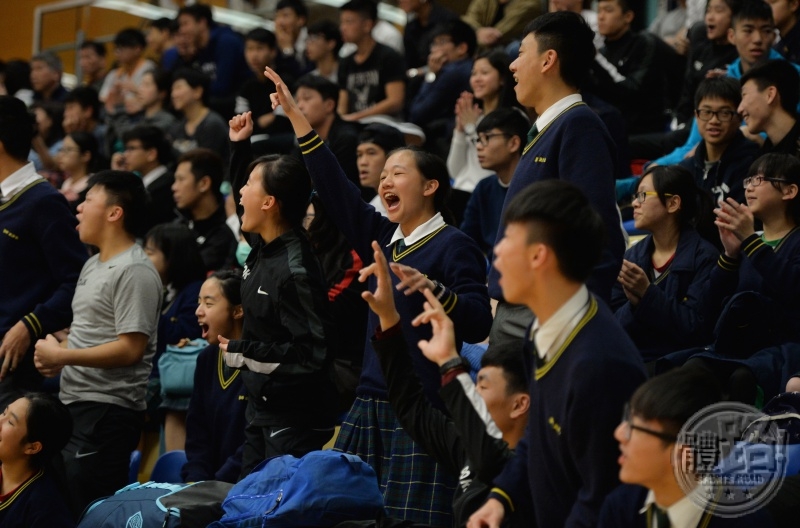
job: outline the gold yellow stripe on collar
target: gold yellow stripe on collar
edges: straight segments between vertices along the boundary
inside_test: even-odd
[[[398,253],[396,243],[393,244],[392,257],[394,262],[396,262],[405,257],[419,248],[431,239],[442,230],[448,226],[444,225],[427,235],[418,241],[408,246],[402,251]]]
[[[558,350],[552,359],[547,362],[544,366],[535,370],[535,379],[538,380],[548,373],[566,349],[585,325],[594,317],[598,310],[598,304],[595,298],[591,296],[590,300],[590,304],[586,314],[584,316],[578,323]]]
[[[566,108],[561,112],[542,129],[538,133],[526,146],[523,151],[522,155],[524,156],[528,151],[538,140],[546,130],[548,130],[553,123],[566,112],[577,106],[586,105],[586,103],[582,101],[573,103],[573,104]]]

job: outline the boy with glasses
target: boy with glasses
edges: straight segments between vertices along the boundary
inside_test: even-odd
[[[715,203],[730,196],[740,203],[744,201],[744,187],[742,183],[742,176],[758,155],[759,146],[746,138],[740,130],[741,120],[737,110],[741,101],[740,84],[730,77],[707,78],[699,85],[695,98],[695,112],[699,131],[703,140],[697,147],[693,156],[683,160],[680,165],[693,173],[697,185],[713,197]]]

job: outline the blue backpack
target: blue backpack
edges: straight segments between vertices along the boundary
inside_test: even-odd
[[[220,521],[209,525],[209,528],[242,528],[279,526],[283,528],[304,527],[308,528],[333,526],[342,521],[375,519],[383,507],[383,500],[374,470],[357,456],[329,450],[311,452],[299,459],[289,455],[285,455],[268,459],[255,468],[252,473],[233,487],[222,505],[225,513]]]

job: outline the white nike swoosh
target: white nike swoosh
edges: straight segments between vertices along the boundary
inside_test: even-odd
[[[270,439],[271,438],[277,435],[286,430],[291,429],[291,427],[286,427],[288,428],[285,428],[277,430],[273,430],[270,435]]]
[[[94,451],[92,452],[88,452],[84,453],[76,452],[74,456],[75,459],[78,459],[93,455],[98,453],[98,451]]]
[[[257,291],[258,294],[267,295],[269,295],[268,292],[263,291],[259,285],[259,287]]]

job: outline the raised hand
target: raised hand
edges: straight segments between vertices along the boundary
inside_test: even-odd
[[[435,286],[432,281],[416,269],[412,267],[394,262],[388,264],[392,271],[400,280],[396,287],[399,292],[405,290],[405,295],[409,295],[415,292],[427,289],[433,290]]]
[[[729,197],[724,201],[719,201],[719,207],[713,211],[717,217],[715,223],[718,227],[729,231],[733,233],[740,242],[755,233],[754,224],[754,216],[747,205],[737,203],[734,199]]]
[[[428,301],[424,303],[424,311],[412,321],[412,326],[419,326],[423,324],[431,324],[432,330],[432,337],[428,340],[420,340],[417,345],[427,359],[440,366],[451,359],[458,357],[455,345],[455,335],[453,322],[445,313],[443,308],[430,289],[424,289],[423,293]]]
[[[369,305],[371,310],[379,317],[381,328],[385,330],[394,326],[401,320],[395,305],[391,279],[389,273],[389,267],[378,243],[373,240],[372,245],[375,260],[370,265],[363,268],[359,271],[359,282],[365,282],[371,274],[377,278],[377,285],[374,292],[366,291],[362,293],[362,297]]]
[[[229,120],[229,138],[232,142],[236,142],[248,140],[252,134],[254,127],[252,117],[252,112],[249,111],[242,114],[236,115]]]

